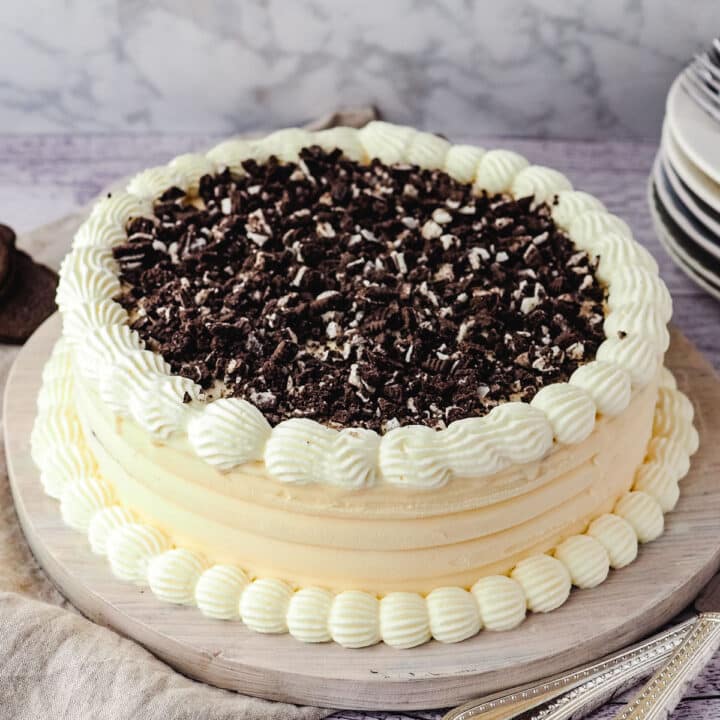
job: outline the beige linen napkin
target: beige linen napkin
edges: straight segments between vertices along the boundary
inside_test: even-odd
[[[327,716],[332,711],[270,702],[211,687],[184,677],[135,643],[82,617],[58,592],[39,567],[26,544],[15,513],[9,486],[4,451],[0,455],[0,719],[17,720],[88,720],[121,720],[125,718],[175,720],[269,719],[310,720]],[[70,216],[20,238],[22,245],[38,259],[56,268],[67,250],[78,221],[78,216]],[[372,108],[334,113],[309,125],[310,130],[341,125],[361,126],[376,116]],[[0,345],[0,389],[4,390],[7,373],[16,353],[16,348]]]

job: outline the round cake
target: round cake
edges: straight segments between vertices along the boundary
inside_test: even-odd
[[[531,164],[515,152],[451,144],[436,135],[375,121],[362,129],[282,130],[257,141],[229,140],[204,155],[186,155],[137,175],[124,192],[98,200],[63,264],[57,297],[64,329],[44,373],[31,449],[46,493],[59,500],[63,521],[85,533],[119,579],[148,586],[161,601],[193,605],[210,618],[236,620],[261,633],[290,633],[299,640],[362,647],[381,641],[403,649],[431,640],[456,643],[482,630],[511,630],[531,612],[548,612],[563,605],[573,587],[591,588],[637,557],[638,545],[660,536],[698,442],[691,405],[663,365],[672,303],[651,255],[633,240],[629,226],[555,170]]]

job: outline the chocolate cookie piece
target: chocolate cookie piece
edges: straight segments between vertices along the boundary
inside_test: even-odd
[[[15,260],[15,244],[16,236],[14,231],[6,225],[0,224],[0,299],[2,299],[7,293],[12,284],[12,279]]]
[[[55,295],[58,280],[56,273],[43,265],[34,262],[30,256],[19,250],[14,251],[14,268],[7,292],[0,300],[0,342],[16,344],[20,344],[27,340],[34,330],[50,315],[56,310]]]

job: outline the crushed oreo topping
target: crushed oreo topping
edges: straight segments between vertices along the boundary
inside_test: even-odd
[[[359,164],[344,158],[338,149],[329,153],[314,147],[303,150],[297,163],[245,161],[242,176],[228,171],[202,177],[196,199],[173,187],[156,200],[153,218],[134,218],[127,226],[128,241],[115,248],[123,289],[119,302],[130,312],[133,329],[179,373],[201,384],[211,394],[244,398],[256,405],[273,424],[292,417],[308,417],[335,427],[360,426],[382,431],[409,424],[442,427],[457,419],[484,415],[497,404],[511,400],[530,401],[542,386],[567,379],[579,365],[592,359],[602,339],[604,289],[594,275],[594,263],[555,226],[548,205],[533,206],[531,197],[514,200],[505,195],[475,196],[470,185],[458,183],[446,174],[409,165]]]

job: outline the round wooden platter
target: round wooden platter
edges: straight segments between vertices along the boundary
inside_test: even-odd
[[[43,325],[20,352],[8,381],[5,398],[5,438],[11,483],[19,519],[36,558],[64,595],[89,618],[136,640],[182,673],[214,685],[271,699],[336,708],[401,710],[447,707],[480,695],[558,672],[608,653],[653,631],[688,604],[720,564],[720,450],[712,432],[720,429],[720,383],[711,366],[678,331],[674,331],[667,363],[694,404],[701,443],[675,511],[666,516],[666,533],[658,540],[642,548],[637,562],[617,572],[596,589],[573,592],[568,603],[554,613],[530,616],[517,630],[501,633],[485,631],[467,641],[449,646],[434,642],[407,651],[394,650],[382,644],[361,650],[347,650],[334,644],[306,645],[287,635],[274,636],[252,633],[239,622],[222,622],[205,618],[194,608],[173,606],[156,600],[149,591],[114,579],[105,560],[92,554],[83,535],[62,525],[57,502],[44,495],[28,450],[42,367],[61,328],[56,315]]]

